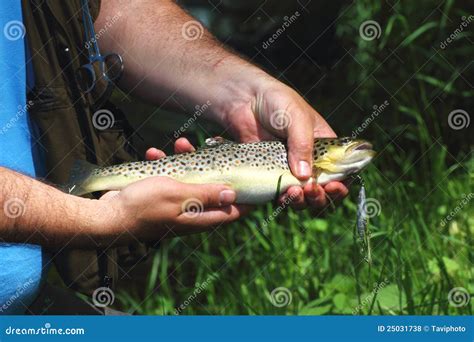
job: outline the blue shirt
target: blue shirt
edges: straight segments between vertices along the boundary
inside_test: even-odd
[[[27,83],[27,74],[31,74],[28,81],[32,82],[32,73],[28,72],[27,63],[26,33],[23,21],[21,1],[15,0],[0,0],[0,75],[0,138],[0,165],[31,176],[36,176],[34,161],[36,152],[34,148],[35,140],[28,114],[28,108],[26,99]],[[0,243],[0,314],[20,314],[25,312],[26,308],[37,296],[48,261],[40,246],[30,244]],[[21,201],[13,198],[7,198],[0,214],[18,215],[28,210]],[[14,205],[21,210],[15,212]]]

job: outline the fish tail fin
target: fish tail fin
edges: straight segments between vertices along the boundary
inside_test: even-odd
[[[84,160],[76,160],[73,165],[71,169],[69,178],[68,183],[64,185],[64,191],[74,195],[80,196],[94,191],[95,190],[88,189],[87,186],[91,179],[93,171],[99,168],[97,165],[88,162]]]

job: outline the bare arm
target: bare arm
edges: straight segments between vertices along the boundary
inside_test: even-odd
[[[136,95],[155,104],[161,104],[169,100],[172,95],[188,109],[192,110],[196,104],[203,104],[208,100],[212,103],[211,110],[214,116],[221,115],[228,107],[227,99],[236,98],[236,91],[240,94],[243,102],[250,102],[251,85],[247,82],[256,75],[270,79],[268,75],[256,67],[226,50],[198,21],[186,13],[171,0],[155,0],[127,1],[103,0],[99,16],[95,23],[96,30],[109,27],[99,39],[100,48],[104,51],[113,51],[121,54],[125,61],[125,72],[121,82],[122,87]],[[111,18],[118,18],[111,26]]]
[[[0,166],[0,177],[2,184],[0,195],[0,202],[3,210],[0,214],[0,237],[6,242],[25,242],[58,246],[66,244],[83,245],[90,244],[92,239],[98,243],[103,242],[107,237],[107,230],[111,227],[106,223],[111,221],[113,210],[102,201],[86,199],[66,194],[52,187],[38,181]]]
[[[179,183],[165,177],[153,177],[134,183],[117,193],[109,192],[100,200],[86,199],[66,194],[52,187],[38,181],[0,166],[0,177],[2,185],[0,191],[0,204],[4,211],[0,213],[0,238],[6,242],[34,243],[49,246],[78,246],[95,248],[99,245],[107,246],[127,243],[134,240],[155,241],[165,237],[172,237],[215,229],[223,224],[238,219],[245,209],[231,204],[235,201],[235,193],[226,186],[217,184],[195,185]],[[182,206],[191,199],[198,202],[203,211],[195,215],[189,215]]]

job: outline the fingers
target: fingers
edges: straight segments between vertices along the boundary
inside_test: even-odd
[[[174,147],[175,153],[182,153],[191,152],[195,151],[195,149],[191,143],[185,138],[180,138],[176,140]]]
[[[339,182],[330,182],[324,186],[324,190],[328,195],[331,199],[336,201],[341,200],[348,195],[349,191],[348,189],[343,183]]]
[[[305,180],[311,177],[312,169],[312,159],[314,135],[313,129],[314,121],[312,117],[304,114],[293,115],[292,120],[288,126],[288,160],[292,172],[299,180]]]
[[[185,138],[179,138],[175,143],[174,149],[175,153],[180,153],[191,152],[195,151],[195,150],[191,143]],[[165,157],[166,155],[163,151],[153,147],[148,149],[145,154],[145,159],[148,160],[156,160]]]
[[[290,187],[287,192],[281,195],[279,199],[280,205],[289,206],[296,210],[301,210],[307,207],[320,209],[326,206],[328,202],[324,189],[319,185],[312,183],[310,184],[306,184],[304,188],[298,187],[299,186]]]
[[[156,148],[150,148],[146,151],[145,155],[145,159],[148,160],[156,160],[165,157],[166,155],[164,152]]]
[[[184,203],[188,202],[192,205],[199,207],[201,212],[207,208],[216,208],[228,206],[234,203],[236,199],[236,192],[224,184],[183,184],[180,189],[180,197],[183,198]],[[183,210],[186,210],[186,204],[183,204]]]
[[[301,210],[305,208],[306,207],[304,195],[303,190],[300,186],[294,186],[287,189],[286,193],[285,193],[280,196],[279,200],[279,204],[282,206],[289,206],[296,210]]]
[[[328,199],[327,199],[325,191],[322,186],[318,184],[314,184],[314,187],[308,188],[309,184],[305,187],[305,197],[310,207],[315,208],[321,208],[325,207],[328,203]]]
[[[180,222],[184,225],[192,228],[191,232],[195,233],[209,230],[219,228],[224,225],[238,219],[249,212],[250,207],[244,206],[231,205],[223,208],[212,208],[196,214],[192,213],[185,213],[180,216]]]
[[[328,206],[331,201],[339,201],[348,195],[349,190],[343,183],[337,182],[331,182],[323,186],[313,183],[308,183],[303,188],[296,186],[290,187],[287,192],[281,195],[279,199],[280,206],[289,206],[296,210],[302,210],[309,206],[312,209],[323,209]]]

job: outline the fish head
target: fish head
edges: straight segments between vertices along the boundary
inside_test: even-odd
[[[343,179],[351,174],[357,173],[363,169],[375,156],[375,152],[372,148],[372,144],[367,141],[358,139],[353,139],[346,137],[344,138],[330,138],[316,139],[314,145],[314,168],[320,172],[323,172],[327,175],[335,175],[334,179]]]

